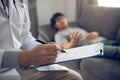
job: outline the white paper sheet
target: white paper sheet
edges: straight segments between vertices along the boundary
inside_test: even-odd
[[[52,65],[46,66],[35,68],[39,71],[54,71],[65,70],[69,70],[67,67],[56,64],[54,64]]]

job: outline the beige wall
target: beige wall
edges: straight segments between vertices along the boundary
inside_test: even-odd
[[[39,26],[47,24],[49,24],[50,19],[52,15],[56,12],[60,12],[64,13],[67,17],[69,21],[75,21],[76,13],[76,0],[37,0],[37,8],[38,22]]]

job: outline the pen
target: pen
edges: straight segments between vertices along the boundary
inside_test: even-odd
[[[49,44],[47,42],[40,40],[37,39],[36,41],[43,44]],[[66,53],[66,51],[65,50],[61,50],[62,53]]]

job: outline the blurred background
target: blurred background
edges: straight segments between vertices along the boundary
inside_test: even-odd
[[[116,41],[120,41],[120,0],[28,0],[29,2],[29,10],[31,22],[31,31],[34,37],[48,42],[54,41],[54,36],[56,32],[56,30],[51,27],[50,24],[50,19],[52,15],[56,12],[61,12],[65,14],[68,19],[69,23],[69,25],[74,27],[74,26],[79,28],[79,27],[84,29],[89,32],[94,31],[96,31],[100,33],[100,36],[102,36],[108,39],[109,40]],[[119,54],[120,52],[112,56],[111,55],[112,53],[110,52],[107,54],[111,56],[103,57],[105,58],[97,57],[89,58],[80,60],[72,61],[60,64],[75,70],[81,74],[83,76],[84,80],[120,80],[120,61],[119,63],[120,58]],[[115,59],[117,58],[118,60]]]

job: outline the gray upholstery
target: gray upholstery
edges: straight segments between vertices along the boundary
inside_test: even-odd
[[[118,61],[116,61],[108,59],[95,58],[92,58],[88,59],[82,60],[80,65],[81,71],[84,76],[84,79],[87,80],[120,80],[120,62]]]
[[[120,8],[109,8],[101,7],[93,6],[89,6],[87,7],[83,10],[82,15],[78,22],[81,27],[89,31],[96,31],[100,32],[101,35],[110,39],[116,39],[116,36],[118,31],[117,31],[119,27],[120,21]]]

